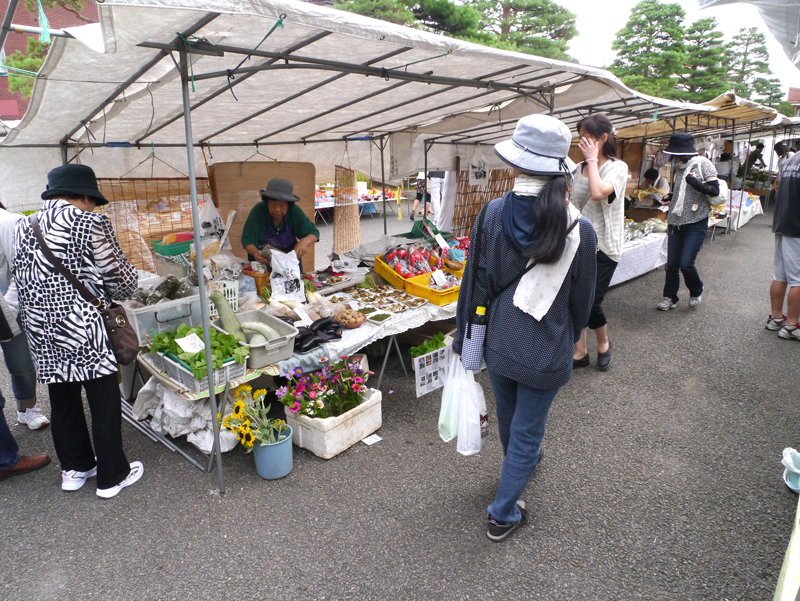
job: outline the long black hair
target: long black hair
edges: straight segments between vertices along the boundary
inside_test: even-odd
[[[536,233],[532,246],[523,255],[541,264],[550,264],[555,263],[562,257],[566,244],[566,235],[568,215],[567,200],[568,183],[567,177],[558,176],[553,178],[539,191],[535,205],[535,225]]]
[[[617,142],[612,123],[604,114],[594,114],[580,121],[577,126],[577,131],[580,135],[581,130],[591,135],[598,140],[606,133],[608,137],[602,148],[603,153],[607,158],[616,159],[617,155]]]

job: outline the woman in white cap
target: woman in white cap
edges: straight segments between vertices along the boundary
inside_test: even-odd
[[[597,114],[586,118],[578,123],[577,130],[580,137],[579,147],[585,159],[578,167],[574,180],[573,200],[582,213],[594,226],[598,237],[597,274],[594,300],[587,327],[576,344],[573,360],[573,367],[587,367],[590,363],[587,346],[587,328],[594,332],[597,343],[598,369],[603,370],[609,369],[612,351],[607,329],[607,320],[602,308],[602,303],[621,257],[624,240],[624,197],[628,175],[627,165],[622,161],[616,159],[617,143],[612,123],[605,115]]]
[[[596,241],[595,229],[568,201],[569,180],[576,166],[567,156],[571,139],[569,129],[557,119],[543,115],[532,115],[519,120],[512,139],[495,145],[495,153],[513,168],[516,179],[513,190],[487,204],[472,231],[472,245],[462,282],[457,313],[457,333],[453,346],[455,351],[462,354],[468,322],[478,307],[485,307],[488,318],[483,354],[495,397],[500,438],[505,458],[496,497],[488,509],[488,539],[501,542],[528,519],[524,504],[519,499],[537,465],[548,413],[559,388],[571,380],[573,348],[587,322],[594,294]]]
[[[693,136],[689,133],[672,134],[665,153],[673,156],[675,173],[673,193],[664,197],[662,204],[669,203],[668,224],[668,252],[663,300],[657,306],[658,310],[666,311],[675,308],[679,300],[680,272],[684,277],[684,281],[690,293],[688,307],[695,308],[701,303],[704,286],[695,265],[696,259],[708,230],[708,216],[711,210],[710,197],[719,196],[720,190],[716,169],[711,161],[704,157],[697,156]]]

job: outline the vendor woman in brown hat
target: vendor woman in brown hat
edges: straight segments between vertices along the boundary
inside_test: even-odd
[[[260,191],[262,202],[253,207],[245,224],[242,235],[242,245],[247,252],[249,260],[269,264],[269,259],[259,256],[258,250],[267,246],[287,253],[294,250],[300,260],[319,239],[319,231],[314,224],[296,204],[300,199],[293,194],[293,185],[288,179],[274,178],[269,181],[266,189]]]

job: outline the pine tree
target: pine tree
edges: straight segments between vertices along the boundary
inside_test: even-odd
[[[409,25],[415,22],[414,14],[403,0],[338,0],[334,3],[335,8],[378,19],[402,25]]]
[[[725,81],[725,50],[722,40],[723,34],[716,29],[716,20],[712,18],[703,18],[693,23],[688,29],[684,38],[685,54],[682,64],[683,68],[678,71],[678,87],[675,97],[692,102],[702,103],[712,99],[727,91],[728,87]]]
[[[765,80],[758,83],[763,94],[767,81],[766,77],[772,74],[769,65],[769,57],[764,34],[754,28],[741,28],[739,32],[726,47],[727,77],[730,89],[740,96],[750,99],[756,89],[756,80]]]
[[[18,50],[12,54],[6,57],[5,64],[10,67],[35,73],[39,70],[45,59],[50,45],[43,44],[35,37],[28,37],[26,52],[24,53]],[[9,71],[8,79],[9,91],[21,94],[25,97],[30,97],[32,90],[34,81],[33,77],[19,74],[15,75],[13,71]]]
[[[611,46],[617,53],[617,58],[608,70],[621,78],[624,83],[633,89],[648,94],[663,97],[675,96],[675,81],[673,77],[681,68],[684,52],[683,40],[685,33],[682,23],[685,13],[680,4],[663,4],[657,0],[643,0],[632,9],[630,18],[625,27],[617,33],[617,38]]]
[[[552,0],[472,0],[471,5],[482,13],[480,27],[484,32],[492,34],[499,40],[514,44],[520,51],[555,59],[571,60],[567,52],[567,43],[578,34],[574,14]]]

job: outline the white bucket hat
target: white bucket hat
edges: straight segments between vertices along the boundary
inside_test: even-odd
[[[508,164],[528,174],[553,176],[573,173],[576,169],[576,165],[568,156],[572,137],[569,128],[559,120],[550,116],[538,114],[524,117],[518,121],[511,139],[499,143],[494,146],[495,153]]]

